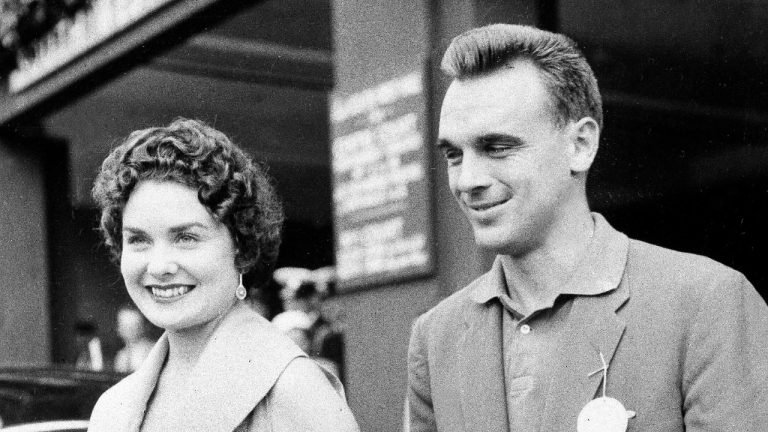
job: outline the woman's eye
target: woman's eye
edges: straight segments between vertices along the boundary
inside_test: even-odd
[[[195,235],[187,233],[182,233],[177,236],[177,242],[183,244],[191,244],[195,243],[199,240],[198,239]]]
[[[125,240],[126,244],[131,245],[140,245],[148,243],[148,241],[146,237],[138,235],[130,235],[125,238]]]

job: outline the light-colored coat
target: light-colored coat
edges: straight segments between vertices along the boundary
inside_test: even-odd
[[[559,346],[553,380],[541,416],[541,432],[575,431],[578,412],[592,399],[601,394],[602,373],[592,373],[602,367],[598,352],[602,352],[609,363],[606,395],[617,399],[637,416],[629,421],[628,431],[661,432],[768,431],[768,306],[742,274],[706,258],[672,251],[627,238],[611,228],[614,239],[604,252],[626,262],[617,288],[601,295],[575,297]],[[409,414],[411,432],[496,432],[509,430],[503,369],[501,331],[502,307],[496,302],[481,303],[472,298],[485,284],[506,284],[498,259],[492,270],[420,317],[414,325],[409,352]]]
[[[308,361],[304,353],[267,321],[254,312],[224,318],[202,353],[193,375],[193,381],[187,388],[205,390],[197,391],[179,389],[179,396],[188,409],[163,414],[169,416],[179,431],[321,431],[357,431],[357,427],[346,405],[340,383],[331,374],[327,375],[332,385],[315,387],[302,382],[301,376],[284,377],[288,366],[294,361]],[[157,343],[140,369],[107,391],[98,401],[91,416],[89,432],[139,432],[149,400],[157,382],[168,352],[168,339],[165,333]],[[334,401],[327,406],[339,407],[338,412],[311,412],[312,408],[318,406],[317,401]],[[281,380],[291,380],[286,385],[289,394],[300,399],[286,401],[283,393],[275,394]]]

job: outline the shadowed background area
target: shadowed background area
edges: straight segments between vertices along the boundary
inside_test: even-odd
[[[334,264],[329,104],[333,92],[351,95],[406,73],[423,71],[427,89],[421,106],[430,122],[422,144],[431,150],[442,96],[448,83],[436,68],[450,39],[468,28],[495,22],[530,24],[565,33],[579,42],[595,70],[604,96],[605,124],[601,146],[588,186],[591,204],[617,228],[632,237],[679,250],[707,255],[744,272],[765,298],[768,294],[768,274],[762,269],[768,246],[768,73],[767,3],[760,1],[722,1],[430,0],[379,2],[371,0],[253,0],[236,3],[211,1],[213,8],[94,73],[0,129],[0,211],[6,228],[0,229],[0,258],[5,304],[0,310],[0,361],[72,362],[76,356],[75,324],[83,319],[97,324],[108,356],[119,348],[114,321],[117,307],[128,300],[117,268],[111,264],[95,230],[98,216],[88,193],[100,163],[113,145],[135,129],[165,124],[178,116],[204,119],[267,164],[285,203],[287,221],[279,265],[315,268]],[[410,325],[415,317],[483,272],[494,258],[475,249],[471,232],[448,191],[442,157],[429,153],[428,179],[436,269],[425,277],[356,290],[330,299],[346,330],[346,385],[351,405],[364,431],[390,431],[400,420],[406,381],[405,359]],[[0,93],[0,116],[19,107],[11,96]],[[200,3],[180,0],[173,4]]]

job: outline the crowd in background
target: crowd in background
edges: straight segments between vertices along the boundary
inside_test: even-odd
[[[334,294],[335,280],[334,267],[324,267],[314,270],[296,267],[282,267],[273,272],[273,279],[279,289],[280,310],[275,315],[267,300],[266,288],[252,289],[251,306],[295,342],[299,347],[319,364],[343,380],[344,372],[344,340],[337,315],[326,304],[325,299]],[[98,330],[93,323],[86,321],[79,322],[76,327],[80,354],[76,361],[76,367],[95,371],[110,370],[120,373],[130,373],[136,370],[149,353],[156,340],[151,334],[151,326],[135,306],[126,304],[119,308],[116,317],[116,330],[122,345],[111,364],[104,353],[103,343]]]

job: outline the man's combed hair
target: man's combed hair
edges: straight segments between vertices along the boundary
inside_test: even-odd
[[[156,127],[135,131],[105,159],[93,186],[92,195],[101,210],[100,229],[114,260],[118,263],[122,252],[122,213],[131,193],[142,180],[173,181],[197,190],[198,199],[212,214],[215,218],[227,226],[237,248],[235,264],[239,271],[246,272],[253,270],[258,280],[267,275],[277,257],[283,220],[282,206],[263,167],[255,163],[222,133],[197,120],[177,119],[166,127]]]
[[[602,101],[594,73],[574,41],[565,36],[526,26],[505,24],[494,24],[470,30],[454,38],[444,55],[441,66],[443,70],[449,77],[460,80],[489,73],[511,65],[514,61],[523,60],[531,61],[540,71],[542,79],[553,98],[558,122],[563,125],[570,121],[577,121],[584,117],[592,117],[602,129],[603,124]]]

